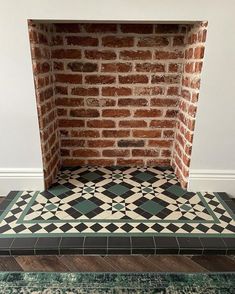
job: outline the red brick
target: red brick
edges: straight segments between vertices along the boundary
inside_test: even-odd
[[[185,39],[184,36],[174,36],[173,39],[173,46],[183,46],[185,41],[183,40]]]
[[[99,111],[95,109],[71,109],[70,112],[70,116],[73,117],[99,117],[100,115]]]
[[[102,45],[106,47],[115,47],[119,48],[124,47],[130,47],[134,45],[134,38],[132,37],[124,37],[110,36],[106,36],[102,38]]]
[[[118,138],[129,137],[130,135],[130,131],[128,130],[104,130],[102,131],[102,135],[103,137],[112,138]]]
[[[157,138],[161,137],[161,130],[133,130],[133,136],[139,138]]]
[[[194,58],[197,59],[202,59],[204,56],[205,47],[204,46],[202,47],[198,47],[194,49]]]
[[[95,166],[113,166],[115,165],[115,161],[111,159],[88,159],[88,165]]]
[[[62,158],[62,166],[66,166],[64,167],[71,166],[69,167],[76,166],[84,166],[86,162],[84,162],[86,161],[82,159],[70,158]]]
[[[167,95],[172,96],[178,96],[179,94],[179,87],[168,87],[167,91]]]
[[[185,100],[190,101],[191,97],[191,93],[187,90],[186,89],[182,89],[181,94],[181,95]]]
[[[68,156],[69,158],[70,154],[70,150],[66,149],[60,149],[60,153],[61,157],[63,157]]]
[[[176,107],[178,104],[178,99],[166,98],[152,98],[151,101],[151,106],[166,107]]]
[[[54,25],[56,29],[56,32],[63,33],[79,33],[80,31],[80,24],[78,23],[55,23]]]
[[[143,166],[144,163],[142,159],[130,159],[118,158],[117,161],[117,165],[122,166]]]
[[[63,106],[74,107],[83,106],[84,104],[84,99],[82,98],[63,98],[57,97],[55,100],[57,106]]]
[[[67,116],[67,109],[57,108],[57,115],[60,116]]]
[[[79,36],[67,36],[65,37],[68,45],[72,45],[87,46],[97,46],[98,44],[98,38],[91,37],[87,36],[83,37]]]
[[[54,60],[53,65],[53,70],[55,71],[60,70],[64,70],[64,66],[63,62],[55,62]]]
[[[151,59],[152,55],[151,51],[147,50],[146,51],[142,50],[136,50],[138,51],[130,50],[125,50],[120,52],[120,58],[126,60],[146,60]]]
[[[124,149],[106,149],[108,150],[103,150],[102,155],[105,157],[128,157],[130,154],[130,150]]]
[[[72,74],[55,74],[55,81],[58,82],[62,83],[77,84],[81,84],[82,82],[82,75]]]
[[[145,140],[122,140],[124,139],[120,140],[116,143],[118,143],[118,147],[126,147],[124,148],[133,147],[144,147],[145,145]]]
[[[116,79],[116,77],[115,76],[97,75],[87,75],[89,76],[85,76],[85,82],[89,84],[110,84],[115,83]]]
[[[98,65],[96,63],[92,63],[86,62],[88,63],[80,62],[71,62],[67,64],[67,69],[68,69],[74,72],[94,72],[98,71]]]
[[[174,73],[175,72],[182,72],[182,64],[178,63],[170,63],[168,67],[168,72]]]
[[[163,130],[163,138],[174,138],[175,134],[176,133],[172,130]]]
[[[166,150],[161,150],[161,156],[164,157],[171,157],[171,150],[164,149]]]
[[[155,157],[159,156],[159,152],[158,150],[144,149],[133,149],[132,152],[132,156],[137,157]]]
[[[193,48],[188,48],[190,49],[185,50],[185,59],[191,59],[193,56]]]
[[[93,24],[83,24],[83,26],[86,32],[91,33],[99,33],[97,32],[104,33],[113,33],[117,32],[117,26],[116,24],[106,23],[95,23]]]
[[[150,127],[159,128],[174,128],[175,126],[175,120],[152,120],[150,123]]]
[[[197,116],[196,115],[197,107],[194,105],[190,105],[188,109],[188,114],[193,117]]]
[[[80,59],[81,57],[81,50],[77,49],[56,49],[52,50],[52,58],[61,59]]]
[[[173,143],[172,140],[149,140],[148,145],[150,147],[166,148],[170,148],[171,147]]]
[[[194,71],[194,63],[190,62],[192,63],[186,63],[184,66],[184,71],[187,73],[193,73]]]
[[[155,27],[155,33],[164,34],[174,34],[179,32],[179,25],[177,24],[157,24]]]
[[[90,149],[76,149],[78,150],[73,150],[72,153],[73,156],[78,157],[99,157],[100,155],[99,151],[98,150]]]
[[[144,83],[148,83],[148,76],[144,75],[128,75],[126,76],[119,76],[119,83],[123,84],[127,84]]]
[[[177,115],[178,114],[178,110],[174,109],[167,109],[166,112],[165,117],[171,118],[175,118]]]
[[[184,56],[183,51],[173,50],[175,51],[166,51],[156,50],[155,53],[155,59],[162,60],[183,58]]]
[[[104,72],[130,72],[132,69],[132,64],[130,63],[103,63],[101,66],[101,71]]]
[[[172,159],[151,159],[147,160],[147,166],[164,166],[162,167],[170,166],[171,160]]]
[[[64,127],[62,128],[71,127],[84,127],[85,125],[85,124],[83,120],[69,119],[59,119],[59,127]]]
[[[83,96],[98,96],[99,94],[99,89],[97,88],[91,87],[91,88],[75,87],[77,88],[72,88],[71,93],[72,95]]]
[[[99,131],[91,130],[83,130],[79,131],[75,130],[71,130],[71,137],[88,138],[96,138],[100,137]]]
[[[102,90],[102,95],[105,96],[127,96],[132,94],[132,90],[131,88],[121,87],[103,87]]]
[[[136,98],[138,99],[132,98],[119,98],[118,101],[118,106],[147,106],[148,104],[148,100],[147,100],[143,98]]]
[[[120,121],[119,123],[119,127],[130,128],[138,128],[147,127],[147,122],[143,120],[128,120],[126,121]]]
[[[87,126],[91,128],[114,128],[115,126],[115,122],[111,120],[91,120],[87,121]]]
[[[124,33],[128,33],[145,34],[149,34],[153,33],[153,25],[151,24],[121,24],[120,27],[122,32]]]
[[[145,95],[149,96],[150,95],[163,95],[165,92],[165,88],[161,86],[162,87],[158,86],[153,86],[155,87],[136,87],[134,91],[134,94],[140,96]]]
[[[98,98],[100,99],[94,98],[89,98],[87,99],[86,100],[86,105],[90,107],[112,107],[116,105],[116,100],[107,98],[108,99],[102,99]]]
[[[197,73],[201,73],[203,64],[202,62],[195,62],[195,72]]]
[[[171,74],[173,75],[158,75],[160,76],[156,75],[152,76],[151,83],[155,84],[159,83],[172,84],[176,84],[180,83],[181,76],[179,75],[175,75]]]
[[[62,36],[58,35],[54,36],[53,35],[51,39],[52,45],[63,45],[63,40]]]
[[[61,142],[61,146],[64,147],[84,147],[85,145],[85,140],[69,139],[62,139]]]
[[[98,147],[102,148],[107,147],[113,147],[115,143],[115,141],[107,140],[89,140],[91,141],[87,141],[88,147]]]
[[[162,111],[158,109],[153,109],[147,110],[143,109],[139,109],[135,111],[134,116],[135,117],[157,117],[162,116]]]
[[[94,59],[96,60],[100,59],[105,60],[112,60],[116,59],[116,53],[114,51],[108,50],[85,50],[84,53],[85,53],[85,57],[88,59]]]
[[[139,40],[137,44],[137,46],[142,47],[155,47],[168,46],[169,44],[169,39],[167,37],[157,36],[152,36],[150,37],[143,37],[139,38]]]
[[[164,64],[152,63],[137,63],[136,66],[136,71],[139,72],[165,72],[165,66]]]
[[[105,117],[126,117],[130,116],[130,111],[126,109],[106,109],[102,110],[102,116]]]

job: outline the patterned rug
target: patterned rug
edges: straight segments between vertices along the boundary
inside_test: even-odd
[[[109,235],[116,234],[123,235],[127,233],[131,235],[149,234],[184,236],[190,233],[199,236],[207,235],[216,236],[234,236],[235,230],[234,215],[218,193],[192,193],[181,188],[172,170],[151,167],[147,168],[112,167],[107,168],[93,167],[76,168],[64,169],[59,173],[55,184],[47,191],[21,191],[9,195],[9,205],[5,207],[0,217],[0,231],[1,237],[8,237],[27,236],[33,233],[34,237],[63,235],[72,236],[78,233],[86,236],[90,234]]]
[[[9,294],[17,293],[28,294],[101,294],[132,294],[136,293],[141,294],[175,294],[192,293],[197,294],[201,293],[206,294],[233,294],[235,291],[235,273],[207,274],[192,274],[136,273],[8,273],[0,272],[0,293]]]

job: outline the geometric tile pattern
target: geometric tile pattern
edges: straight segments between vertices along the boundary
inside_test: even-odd
[[[81,168],[70,168],[60,171],[54,184],[47,191],[22,191],[13,199],[0,218],[0,231],[1,237],[18,236],[28,236],[34,232],[34,236],[71,235],[87,235],[91,234],[106,235],[118,234],[123,235],[129,234],[138,235],[155,235],[184,236],[190,234],[202,236],[209,235],[233,237],[235,232],[235,221],[233,213],[229,209],[217,193],[197,193],[189,192],[181,188],[178,181],[171,169],[149,167],[145,168],[115,167],[83,167]]]

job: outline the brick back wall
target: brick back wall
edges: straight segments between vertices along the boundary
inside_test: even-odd
[[[189,173],[189,169],[192,149],[194,126],[195,127],[197,104],[199,96],[200,80],[200,76],[202,69],[207,29],[207,22],[203,22],[201,23],[192,25],[189,29],[187,34],[184,55],[184,64],[182,78],[182,83],[178,114],[176,127],[172,161],[175,172],[183,187],[187,187]]]
[[[35,87],[37,108],[38,114],[41,143],[44,172],[45,188],[49,187],[52,183],[60,167],[60,144],[57,120],[57,116],[54,91],[54,78],[51,61],[51,33],[53,29],[53,26],[48,24],[37,24],[30,21],[29,24],[29,33],[31,48],[32,61]]]
[[[170,165],[171,161],[173,144],[180,92],[186,31],[186,26],[175,25],[149,24],[142,25],[134,24],[54,24],[53,45],[51,54],[54,73],[57,111],[61,140],[61,152],[62,164],[67,166],[76,165]]]

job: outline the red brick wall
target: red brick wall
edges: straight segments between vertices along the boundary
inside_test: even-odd
[[[36,24],[30,21],[29,24],[29,32],[34,78],[36,96],[36,100],[38,113],[40,134],[41,139],[42,157],[44,170],[45,188],[49,187],[52,183],[60,167],[60,143],[57,122],[57,115],[55,103],[54,86],[54,78],[51,61],[51,37],[52,25],[44,24]]]
[[[30,29],[30,34],[37,101],[39,117],[45,175],[49,184],[58,169],[60,163],[65,166],[90,165],[108,166],[113,165],[154,165],[173,166],[183,186],[187,184],[197,101],[198,97],[201,66],[206,30],[205,25],[147,24],[80,24],[79,23],[36,25],[31,22]]]
[[[61,134],[61,156],[63,165],[81,165],[85,164],[96,165],[170,165],[180,88],[185,34],[187,27],[178,25],[94,24],[55,24],[54,38],[56,41],[52,49],[52,58],[56,84],[56,98],[59,126]]]
[[[186,38],[184,67],[182,77],[182,82],[179,109],[175,133],[175,138],[173,151],[172,164],[179,179],[183,187],[187,187],[193,139],[193,135],[195,124],[196,115],[198,98],[199,98],[200,78],[203,62],[207,29],[207,22],[204,22],[190,26]]]

